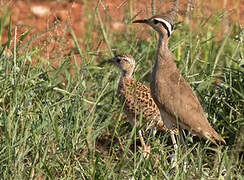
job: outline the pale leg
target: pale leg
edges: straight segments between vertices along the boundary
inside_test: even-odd
[[[174,148],[175,153],[176,154],[172,155],[172,159],[171,162],[173,162],[173,166],[175,166],[178,171],[177,159],[178,151],[178,146],[176,141],[174,132],[171,130],[170,131],[171,138]]]
[[[170,131],[170,134],[173,145],[174,146],[175,154],[177,154],[178,147],[175,137],[174,133],[171,129]]]
[[[186,153],[187,151],[186,145],[184,139],[183,135],[183,131],[180,127],[179,129],[180,141],[183,146],[183,153]],[[184,172],[188,171],[186,169],[186,162],[184,159],[184,165],[183,169],[184,167]]]
[[[184,152],[186,152],[186,147],[183,135],[183,131],[180,127],[179,130],[180,141],[184,148]]]
[[[151,149],[150,145],[146,145],[142,134],[141,130],[138,131],[141,144],[143,148],[143,155],[145,159],[148,159],[149,158],[150,150]]]

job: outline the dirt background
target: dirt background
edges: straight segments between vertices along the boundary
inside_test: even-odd
[[[58,66],[63,59],[68,55],[73,54],[77,54],[75,61],[79,65],[81,61],[81,57],[78,55],[74,39],[71,32],[76,36],[82,51],[84,51],[86,46],[85,37],[88,30],[87,27],[88,23],[98,23],[98,18],[92,19],[89,14],[94,13],[97,6],[103,20],[110,23],[108,24],[104,24],[114,31],[122,32],[126,24],[126,20],[138,15],[143,18],[151,16],[151,1],[147,0],[134,1],[124,0],[101,0],[99,6],[97,0],[84,1],[78,0],[73,1],[43,0],[1,0],[0,4],[2,8],[0,14],[1,16],[7,13],[11,14],[12,20],[12,35],[16,34],[17,41],[23,37],[26,32],[30,32],[25,40],[29,46],[38,48],[41,53],[42,61],[46,61],[51,62],[54,66]],[[244,21],[244,0],[211,0],[205,1],[195,0],[194,12],[197,12],[195,18],[196,23],[201,18],[210,18],[215,12],[227,12],[227,24],[235,23],[243,25]],[[155,0],[156,4],[156,12],[166,12],[172,5],[172,1],[168,0]],[[186,20],[187,12],[187,4],[188,0],[179,0],[179,16],[178,20],[182,21]],[[101,36],[98,31],[94,31],[93,36],[94,45],[93,43],[94,50],[99,48],[102,49],[105,47],[103,41],[96,41],[96,37]],[[7,20],[0,40],[2,44],[6,43],[8,40],[8,28],[9,20]],[[128,17],[129,11],[131,11],[131,17]],[[105,20],[109,17],[110,21]],[[12,40],[11,47],[14,44]]]

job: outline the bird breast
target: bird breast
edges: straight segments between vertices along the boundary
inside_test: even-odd
[[[150,120],[155,119],[159,120],[160,118],[160,113],[158,109],[151,96],[150,89],[146,86],[139,82],[138,82],[133,78],[122,78],[119,84],[118,91],[118,96],[121,103],[124,104],[124,110],[126,115],[129,116],[136,117],[134,118],[139,119],[142,114],[142,119],[144,122]]]

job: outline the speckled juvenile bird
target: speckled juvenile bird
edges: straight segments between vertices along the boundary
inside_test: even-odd
[[[174,0],[174,5],[170,13],[168,14],[154,16],[148,19],[137,20],[132,23],[143,23],[148,25],[154,29],[158,34],[159,37],[157,50],[155,63],[154,64],[152,75],[152,79],[150,85],[152,96],[160,111],[162,119],[165,124],[169,129],[175,126],[179,127],[180,131],[181,140],[183,143],[183,139],[181,129],[186,129],[201,137],[204,137],[208,139],[212,142],[216,144],[216,140],[225,143],[225,141],[212,127],[208,121],[201,105],[197,97],[191,88],[189,84],[179,72],[175,63],[174,58],[168,47],[169,39],[172,33],[173,29],[173,20],[177,14],[178,0]]]
[[[136,64],[134,59],[131,55],[127,54],[122,54],[116,56],[108,61],[116,66],[121,72],[120,80],[119,81],[117,93],[120,101],[124,106],[124,113],[126,114],[127,118],[132,126],[137,125],[138,127],[139,123],[140,115],[142,115],[142,123],[146,123],[146,129],[147,129],[153,126],[158,130],[166,131],[167,129],[162,120],[161,119],[160,113],[158,109],[151,96],[150,88],[143,84],[139,82],[134,78],[132,76],[134,69]],[[145,144],[142,134],[141,130],[139,130],[139,135],[141,143],[143,147],[144,153],[150,153],[150,146]],[[176,132],[171,131],[176,134]]]

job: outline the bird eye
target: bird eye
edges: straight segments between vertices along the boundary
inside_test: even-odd
[[[121,59],[117,59],[117,62],[120,63],[121,61]]]
[[[155,24],[159,23],[159,21],[155,19],[153,21],[154,25]]]

